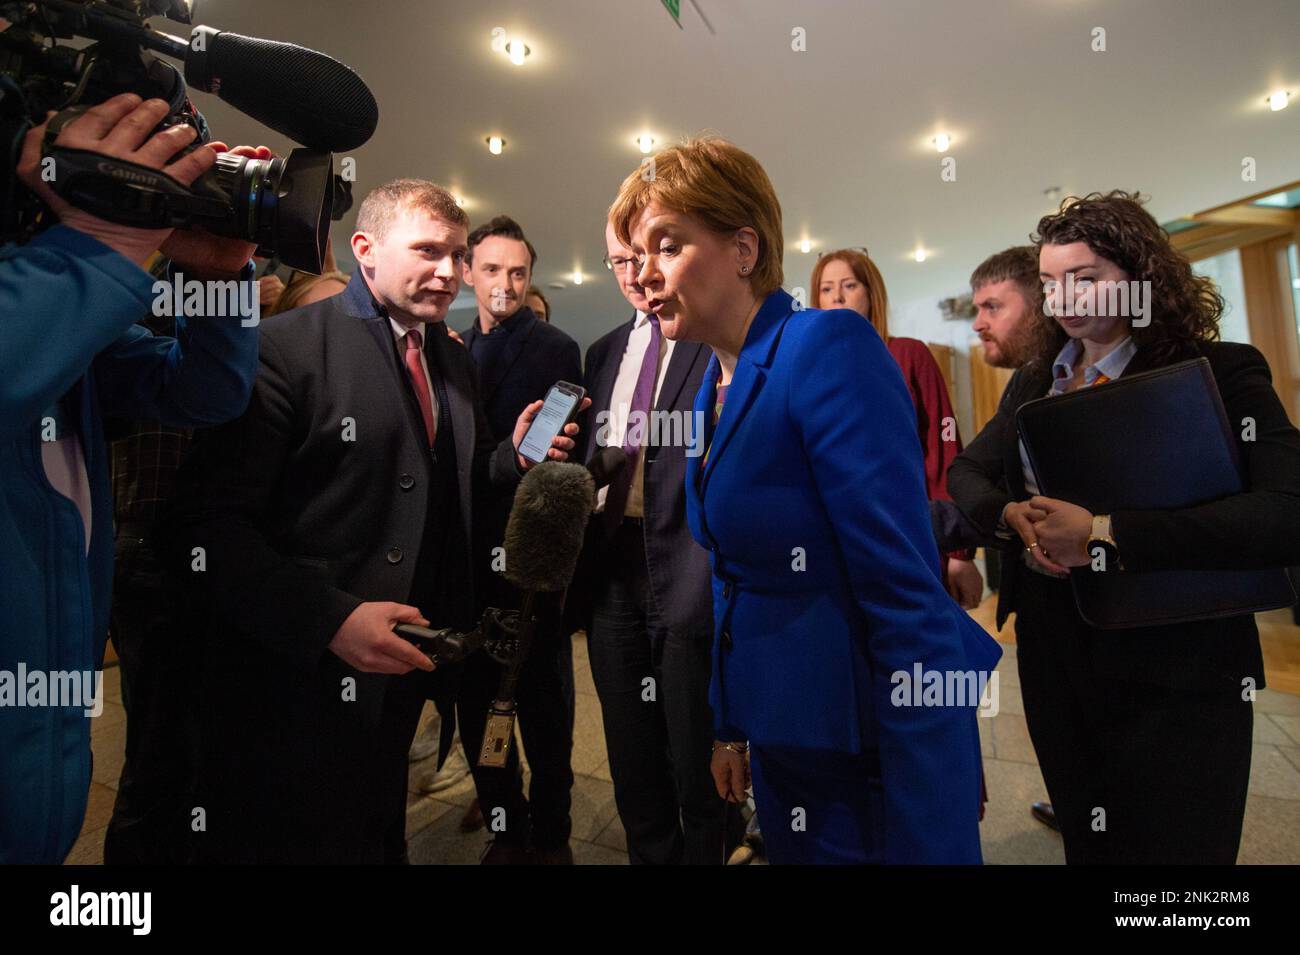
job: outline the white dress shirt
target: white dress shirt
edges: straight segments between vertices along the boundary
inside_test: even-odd
[[[621,447],[625,439],[633,394],[652,332],[647,312],[637,311],[611,395],[605,445]],[[638,458],[625,512],[626,516],[643,517],[644,446]],[[651,409],[656,405],[675,343],[661,336],[657,374]],[[603,512],[607,489],[602,487],[597,496],[596,512]],[[648,424],[641,433],[649,439]]]

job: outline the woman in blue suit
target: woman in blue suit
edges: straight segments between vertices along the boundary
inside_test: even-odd
[[[715,633],[711,701],[715,718],[714,776],[723,797],[743,799],[746,742],[765,843],[772,862],[979,863],[980,753],[974,706],[1001,651],[943,590],[912,403],[897,366],[874,329],[852,310],[804,310],[780,287],[783,240],[780,207],[766,173],[753,157],[723,140],[708,138],[667,149],[626,179],[609,215],[620,238],[633,249],[652,316],[668,339],[705,342],[715,351],[694,408],[705,424],[704,454],[687,461],[688,517],[694,537],[713,554]]]

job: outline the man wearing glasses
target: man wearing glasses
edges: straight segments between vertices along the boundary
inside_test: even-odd
[[[698,453],[699,434],[691,432],[693,403],[711,354],[707,345],[666,339],[650,315],[632,256],[606,225],[607,263],[635,314],[592,345],[587,353],[584,376],[593,402],[583,434],[586,461],[603,446],[623,447],[629,462],[614,483],[599,492],[584,552],[583,586],[571,587],[570,598],[587,630],[590,664],[601,707],[616,801],[633,864],[721,864],[724,857],[724,809],[709,775],[713,729],[708,697],[713,622],[709,555],[693,541],[686,524],[684,482],[687,454]],[[636,427],[650,415],[668,412],[682,427]]]

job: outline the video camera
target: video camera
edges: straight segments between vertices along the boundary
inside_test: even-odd
[[[0,197],[0,242],[24,242],[53,223],[43,203],[13,176],[27,131],[54,111],[43,145],[43,156],[53,160],[52,190],[71,204],[105,220],[136,228],[182,228],[199,225],[215,234],[256,242],[259,254],[313,275],[322,272],[330,219],[339,219],[351,205],[350,183],[334,174],[332,151],[356,148],[371,138],[378,121],[378,107],[371,92],[357,75],[330,56],[292,44],[249,37],[197,25],[187,41],[152,29],[145,21],[157,15],[188,25],[192,18],[189,0],[0,0],[0,17],[11,24],[0,35],[0,161],[7,162]],[[285,157],[261,161],[223,152],[213,167],[188,187],[161,172],[120,159],[53,144],[60,129],[84,111],[124,91],[167,101],[172,109],[154,132],[185,122],[200,134],[178,155],[203,147],[210,139],[205,120],[189,99],[187,85],[210,93],[303,146]],[[155,51],[184,62],[184,78],[176,67],[148,51]],[[76,38],[94,41],[84,47],[60,42]]]

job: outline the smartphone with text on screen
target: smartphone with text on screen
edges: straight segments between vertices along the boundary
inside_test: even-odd
[[[535,417],[518,449],[521,456],[534,463],[541,463],[546,460],[554,438],[559,435],[565,426],[576,418],[586,391],[579,386],[560,380],[547,393],[543,406]]]

